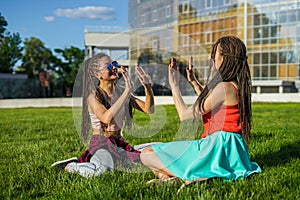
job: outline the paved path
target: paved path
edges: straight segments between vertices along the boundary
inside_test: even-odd
[[[81,106],[81,98],[36,98],[34,99],[8,99],[0,100],[0,108],[12,108],[33,107],[69,107],[74,105]],[[275,93],[266,93],[264,94],[252,94],[252,98],[253,102],[300,102],[300,93],[285,93],[281,94]],[[173,104],[173,98],[170,96],[155,96],[155,105],[164,105]],[[183,97],[186,104],[190,104],[194,103],[197,97],[195,96],[187,96]],[[144,99],[143,95],[140,99]]]

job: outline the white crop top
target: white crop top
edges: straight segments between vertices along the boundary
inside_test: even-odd
[[[94,129],[100,130],[101,128],[101,123],[99,119],[98,119],[94,113],[89,112],[90,117],[92,126],[93,130]]]
[[[118,114],[106,127],[105,124],[102,128],[102,124],[101,122],[97,117],[95,113],[93,113],[89,112],[90,117],[93,130],[94,129],[100,130],[102,129],[104,131],[118,131],[122,129],[124,125],[123,118],[118,117]]]
[[[107,131],[118,131],[122,129],[124,125],[125,111],[124,105],[118,112],[119,113],[113,113],[114,117],[109,124],[100,123],[102,122],[97,118],[96,114],[92,112],[89,110],[90,119],[91,119],[92,128],[94,129],[101,130],[101,128],[104,132]],[[116,102],[119,96],[120,95],[113,95],[113,96],[110,100],[112,105]]]

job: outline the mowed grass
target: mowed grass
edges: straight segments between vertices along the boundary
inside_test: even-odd
[[[75,125],[78,125],[78,121],[74,123],[72,109],[67,107],[57,108],[33,108],[11,109],[0,109],[0,128],[1,132],[0,141],[1,146],[0,183],[0,199],[291,199],[295,200],[300,198],[300,103],[253,103],[253,122],[252,137],[249,146],[251,160],[257,162],[262,168],[263,172],[252,176],[244,180],[228,182],[218,179],[213,179],[209,181],[188,185],[176,194],[181,185],[180,183],[151,186],[147,186],[146,182],[155,177],[151,172],[139,167],[132,171],[117,170],[112,172],[108,172],[98,177],[90,178],[84,178],[76,174],[71,174],[57,168],[50,167],[53,162],[75,156],[79,157],[86,147],[79,138]],[[127,141],[134,145],[141,143],[159,141],[164,142],[183,139],[191,139],[195,137],[195,128],[196,122],[191,121],[180,123],[174,106],[157,106],[155,114],[151,116],[145,115],[138,111],[134,111],[134,128],[130,133],[126,132]]]

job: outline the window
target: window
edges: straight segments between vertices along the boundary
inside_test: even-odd
[[[276,52],[272,52],[271,54],[270,52],[270,63],[272,64],[276,64],[277,62],[278,54]]]
[[[159,50],[159,41],[157,40],[153,40],[152,43],[153,51],[156,52]]]
[[[146,20],[146,18],[145,14],[142,14],[140,17],[140,22],[141,24],[145,24]]]
[[[206,8],[211,8],[212,6],[211,0],[205,0],[206,7],[205,5]]]
[[[183,1],[181,5],[182,7],[182,14],[186,14],[189,13],[190,7],[189,9],[190,6],[189,1]]]
[[[153,21],[157,21],[157,10],[154,10],[152,14],[152,19]]]
[[[266,64],[269,63],[269,54],[267,53],[262,53],[261,58],[261,62],[262,64]]]
[[[205,32],[204,34],[205,44],[212,44],[212,40],[213,42],[212,37],[212,33],[210,32]]]
[[[170,36],[166,36],[168,37],[165,37],[164,41],[162,42],[164,42],[164,46],[163,47],[165,50],[170,51],[172,50],[172,38]]]
[[[260,76],[260,67],[258,66],[254,66],[253,69],[253,76],[252,74],[253,79],[257,80],[261,79],[259,78]]]
[[[267,80],[269,76],[269,67],[267,66],[262,66],[261,69],[262,69],[261,72],[261,76],[262,80]]]
[[[275,65],[271,65],[273,66],[270,66],[270,79],[276,79],[277,75],[277,67]]]
[[[189,35],[187,34],[183,34],[182,37],[182,46],[184,47],[189,45]]]
[[[257,14],[253,15],[253,20],[254,20],[253,24],[256,25],[260,25],[261,23],[261,19],[260,21],[261,17],[261,14]]]
[[[170,6],[166,6],[165,9],[165,17],[170,17],[171,15],[171,6],[169,5]]]
[[[260,53],[255,53],[257,54],[253,54],[253,64],[260,64]]]

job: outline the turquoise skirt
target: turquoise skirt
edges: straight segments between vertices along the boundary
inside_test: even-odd
[[[261,172],[261,169],[258,164],[250,161],[250,157],[245,143],[243,138],[240,134],[228,132],[220,131],[199,140],[181,141],[177,141],[152,145],[153,150],[165,167],[176,176],[184,180],[195,180],[199,178],[210,178],[217,177],[226,179],[227,181],[232,180],[244,179],[246,177],[251,174]]]

